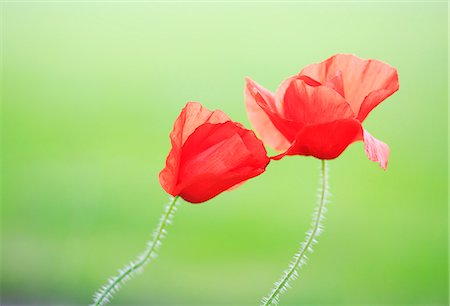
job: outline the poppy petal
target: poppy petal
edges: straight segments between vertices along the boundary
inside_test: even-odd
[[[183,189],[179,194],[183,199],[191,203],[196,204],[209,200],[224,191],[230,190],[234,190],[236,185],[249,178],[257,176],[264,172],[264,169],[252,169],[249,167],[239,169],[239,171],[227,173],[227,175],[220,178],[218,178],[216,174],[207,173],[199,175],[193,178],[185,184]],[[248,176],[251,172],[251,177]]]
[[[344,84],[343,83],[342,72],[339,70],[335,76],[328,80],[327,81],[325,85],[330,88],[331,88],[340,94],[341,96],[345,98]]]
[[[277,91],[277,99],[283,100],[283,113],[285,118],[297,122],[308,125],[316,125],[334,121],[340,119],[345,119],[354,118],[355,115],[347,101],[336,91],[329,87],[322,85],[310,85],[311,83],[303,78],[292,78],[282,97],[278,96],[283,93]]]
[[[170,135],[172,141],[175,141],[178,145],[183,145],[187,138],[193,133],[196,128],[205,123],[222,123],[231,120],[226,114],[219,110],[211,111],[203,107],[200,103],[196,102],[188,102],[181,112],[179,116],[175,122],[173,129]]]
[[[362,139],[362,128],[360,122],[355,119],[342,119],[331,122],[317,125],[306,126],[298,133],[293,145],[284,153],[271,158],[277,160],[287,155],[296,155],[313,156],[320,159],[333,159],[337,157],[352,143]]]
[[[198,173],[207,172],[220,173],[241,165],[245,163],[252,166],[264,165],[268,162],[267,153],[262,143],[255,135],[253,131],[242,128],[239,124],[230,121],[220,124],[205,124],[199,127],[188,139],[183,147],[183,151],[180,158],[184,168],[179,172],[179,180],[182,181],[185,175],[192,176]]]
[[[384,88],[377,90],[373,91],[366,96],[361,106],[358,114],[357,119],[363,122],[367,116],[375,107],[392,94],[399,89],[398,76],[396,73],[393,77],[393,81],[390,81],[390,85]]]
[[[364,60],[356,56],[349,54],[340,54],[333,56],[321,63],[309,65],[300,72],[300,75],[306,75],[324,84],[333,79],[338,73],[342,73],[343,90],[346,99],[350,104],[353,110],[357,115],[358,120],[363,121],[371,110],[393,93],[398,90],[399,86],[397,70],[393,67],[380,61],[374,60]]]
[[[280,151],[286,150],[290,145],[289,141],[275,125],[269,116],[268,112],[275,110],[275,100],[273,94],[249,78],[246,78],[246,86],[244,91],[246,108],[248,117],[253,127],[265,143],[274,149]]]
[[[380,167],[386,170],[388,163],[389,156],[390,152],[389,146],[385,143],[375,138],[368,132],[364,129],[363,135],[364,139],[365,152],[370,160],[379,163]]]
[[[201,125],[207,122],[212,123],[218,123],[225,122],[230,120],[226,114],[219,110],[211,111],[203,107],[200,103],[194,102],[188,102],[177,118],[173,126],[170,136],[172,147],[166,160],[166,167],[160,172],[159,177],[160,183],[164,190],[174,196],[174,189],[177,183],[177,179],[179,168],[181,149],[187,139],[193,132],[193,131]]]
[[[164,169],[159,173],[159,181],[162,187],[165,191],[173,196],[176,196],[174,189],[176,185],[177,181],[177,177],[179,168],[179,156],[181,153],[181,147],[173,145],[170,151],[166,160],[166,165]]]
[[[203,202],[226,190],[237,188],[242,182],[262,173],[269,162],[266,151],[262,143],[256,137],[252,131],[244,129],[232,121],[221,124],[205,124],[196,129],[183,146],[181,161],[182,166],[180,170],[178,179],[180,183],[174,192],[190,202],[195,203]],[[196,154],[191,154],[192,150]]]

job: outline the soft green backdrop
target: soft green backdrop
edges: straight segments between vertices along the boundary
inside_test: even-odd
[[[295,287],[282,297],[283,305],[318,304],[418,304],[448,305],[447,122],[447,3],[288,3],[234,3],[18,2],[2,2],[3,40],[2,183],[1,294],[4,304],[88,304],[93,293],[105,280],[142,250],[168,199],[156,179],[170,148],[168,136],[174,119],[188,100],[198,101],[212,109],[219,108],[250,128],[243,104],[244,76],[250,76],[273,91],[283,79],[299,71],[304,66],[342,52],[383,60],[399,69],[401,89],[371,113],[364,126],[375,136],[391,145],[390,163],[386,173],[366,158],[362,143],[353,144],[342,156],[330,162],[332,199],[322,237]],[[292,157],[271,164],[263,175],[202,205],[182,204],[156,261],[120,291],[114,304],[230,304],[255,305],[278,278],[305,235],[315,201],[319,161],[312,158]]]

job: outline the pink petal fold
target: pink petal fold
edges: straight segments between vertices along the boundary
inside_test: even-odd
[[[286,138],[274,124],[267,113],[271,110],[275,108],[275,100],[273,94],[249,78],[246,78],[246,85],[244,94],[247,113],[250,121],[253,127],[257,132],[263,141],[265,143],[276,150],[281,151],[288,150],[290,143]]]
[[[381,141],[375,138],[368,132],[364,129],[363,133],[364,141],[365,151],[368,157],[371,161],[378,162],[381,168],[386,170],[388,163],[389,156],[390,150],[388,145]]]

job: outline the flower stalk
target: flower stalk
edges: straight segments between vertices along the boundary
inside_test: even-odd
[[[279,301],[280,296],[290,288],[289,281],[296,279],[299,275],[299,269],[305,264],[307,259],[306,254],[313,251],[312,246],[317,243],[316,239],[320,234],[323,228],[322,224],[326,210],[326,206],[328,194],[328,171],[326,161],[322,159],[321,164],[321,175],[318,193],[318,201],[314,212],[310,229],[306,233],[306,237],[305,241],[301,243],[298,251],[294,256],[288,268],[284,272],[280,280],[274,283],[274,287],[269,295],[262,299],[262,305],[266,306],[271,305],[277,305]]]
[[[145,265],[157,256],[157,251],[161,244],[162,239],[167,235],[167,226],[171,223],[179,201],[178,202],[179,197],[170,197],[169,201],[166,206],[165,211],[161,217],[160,221],[153,234],[153,238],[147,244],[147,249],[134,260],[122,269],[119,270],[119,274],[109,279],[108,283],[99,289],[99,291],[94,295],[94,299],[92,305],[99,306],[108,304],[114,295],[125,282],[129,280],[137,273],[142,271]]]

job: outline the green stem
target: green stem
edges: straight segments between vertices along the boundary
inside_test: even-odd
[[[262,303],[265,306],[278,304],[280,295],[286,291],[289,287],[289,281],[298,277],[299,270],[306,262],[306,252],[312,252],[312,244],[317,243],[316,238],[320,233],[322,228],[321,222],[323,221],[323,216],[326,210],[325,205],[327,201],[328,189],[328,177],[326,161],[322,159],[321,168],[321,182],[319,186],[319,197],[317,205],[314,212],[311,227],[306,234],[306,240],[300,244],[300,249],[294,256],[291,263],[288,268],[284,273],[280,281],[276,282],[272,291],[268,296],[263,298]]]
[[[152,258],[156,257],[156,252],[161,244],[161,241],[167,233],[166,228],[168,224],[170,224],[177,205],[178,196],[170,198],[169,202],[166,206],[165,211],[161,218],[159,223],[153,234],[153,239],[147,243],[147,248],[136,260],[132,262],[123,269],[119,270],[119,274],[109,280],[107,284],[98,290],[94,297],[93,305],[98,306],[108,304],[112,298],[114,293],[128,280],[136,273],[141,271],[146,264],[151,261]]]

